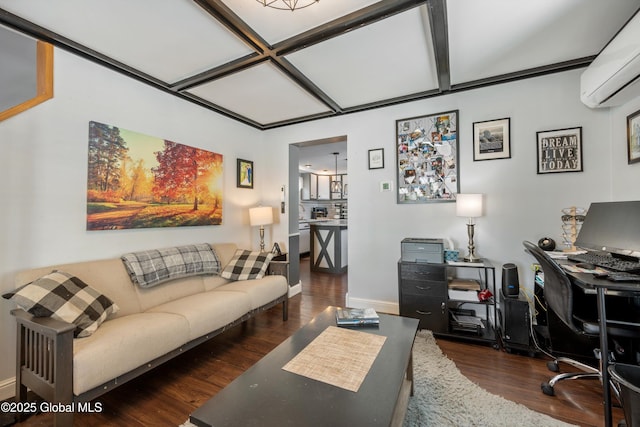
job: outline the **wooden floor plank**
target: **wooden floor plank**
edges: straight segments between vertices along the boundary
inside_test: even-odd
[[[281,306],[276,307],[232,329],[97,399],[105,410],[98,414],[77,414],[73,426],[111,426],[120,427],[155,426],[178,426],[188,419],[190,413],[201,405],[329,305],[344,306],[347,287],[347,274],[337,275],[309,272],[308,260],[301,265],[302,293],[290,299],[289,320],[283,323]],[[584,426],[604,426],[600,384],[594,381],[569,381],[556,386],[556,396],[550,397],[540,392],[540,384],[551,377],[544,359],[512,354],[487,346],[475,345],[457,341],[437,339],[444,354],[454,361],[463,374],[486,390],[536,410],[567,422]],[[52,425],[51,414],[38,414],[17,425],[23,427]],[[622,409],[614,408],[615,422],[623,418]]]

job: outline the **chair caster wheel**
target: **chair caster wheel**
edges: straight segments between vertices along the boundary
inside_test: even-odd
[[[559,367],[557,361],[549,361],[551,362],[547,362],[547,369],[553,372],[559,372]]]
[[[547,383],[542,383],[541,385],[541,389],[544,394],[550,396],[554,396],[554,390],[552,386],[551,386]]]

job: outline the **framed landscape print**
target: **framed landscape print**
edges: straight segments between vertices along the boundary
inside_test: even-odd
[[[223,156],[217,153],[124,129],[117,126],[91,121],[89,125],[88,142],[87,213],[86,230],[113,230],[146,228],[221,225],[223,218]]]
[[[458,110],[454,110],[435,114],[396,120],[397,194],[397,203],[401,204],[441,202],[453,202],[459,190],[459,167],[458,162],[459,142],[457,128],[458,118]]]
[[[473,123],[473,139],[474,153],[473,157],[474,161],[511,158],[510,147],[510,118],[500,119]]]
[[[569,172],[581,172],[583,169],[582,146],[582,127],[537,132],[537,174]]]
[[[237,159],[237,187],[242,188],[253,188],[254,179],[253,170],[253,161],[245,160],[241,159]]]
[[[640,109],[627,117],[627,142],[628,160],[628,164],[640,162]]]

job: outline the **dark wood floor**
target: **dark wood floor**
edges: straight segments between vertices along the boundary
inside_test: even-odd
[[[283,323],[281,307],[275,308],[249,321],[245,325],[234,328],[137,379],[122,386],[98,399],[104,409],[100,414],[80,414],[75,417],[74,426],[178,426],[188,419],[188,415],[329,305],[344,306],[347,287],[346,275],[309,274],[308,261],[302,265],[302,293],[290,299],[289,321]],[[584,426],[604,426],[599,382],[593,381],[570,381],[556,386],[556,396],[550,397],[540,392],[540,383],[548,379],[551,373],[546,369],[545,360],[505,352],[488,347],[441,339],[437,342],[446,355],[454,361],[463,374],[486,390],[563,421]],[[40,414],[31,417],[17,426],[52,426],[52,417],[48,414]],[[622,409],[614,408],[614,421],[622,419]]]

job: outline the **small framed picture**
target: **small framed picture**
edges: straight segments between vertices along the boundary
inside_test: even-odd
[[[368,150],[368,169],[379,169],[384,168],[384,148],[379,148],[375,149]]]
[[[537,132],[537,174],[569,172],[581,172],[583,168],[582,143],[582,127]]]
[[[253,161],[245,160],[241,159],[237,159],[237,187],[242,188],[253,188],[254,180],[254,176]]]
[[[503,118],[494,120],[478,122],[473,122],[473,139],[474,153],[473,158],[475,161],[511,158],[510,147],[510,118]]]
[[[640,162],[640,109],[627,117],[627,142],[628,160],[628,164]]]

